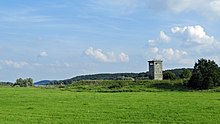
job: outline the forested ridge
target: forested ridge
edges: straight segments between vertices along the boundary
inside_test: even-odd
[[[61,80],[46,80],[40,81],[35,83],[35,85],[54,85],[65,84],[69,84],[73,83],[77,81],[86,80],[145,80],[150,78],[148,76],[149,72],[141,72],[139,73],[109,73],[93,74],[77,76],[69,79]],[[163,73],[170,72],[174,73],[176,77],[177,78],[181,78],[181,73],[182,75],[183,70],[188,70],[192,71],[194,69],[190,68],[181,68],[179,69],[175,69],[167,70],[163,71]]]

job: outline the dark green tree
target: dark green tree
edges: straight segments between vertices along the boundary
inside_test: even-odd
[[[187,85],[192,88],[197,89],[207,89],[215,87],[219,85],[220,85],[220,71],[217,64],[213,61],[204,59],[203,58],[197,61],[199,62],[197,64],[196,62],[193,70],[192,75]]]
[[[180,77],[181,78],[186,79],[190,79],[190,78],[192,74],[192,72],[190,70],[186,69],[184,69],[181,74]]]
[[[163,74],[163,79],[174,80],[176,79],[176,76],[173,72],[169,71],[165,71]]]

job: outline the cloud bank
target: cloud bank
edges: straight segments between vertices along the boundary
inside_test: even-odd
[[[166,61],[174,62],[185,65],[185,64],[189,64],[191,61],[191,66],[195,59],[204,58],[213,59],[219,62],[220,59],[219,54],[220,46],[219,48],[220,42],[213,36],[208,34],[205,30],[203,26],[199,25],[194,25],[192,26],[180,26],[172,27],[169,29],[171,30],[166,33],[162,31],[159,32],[159,37],[152,40],[148,40],[147,45],[148,56],[152,57],[153,58],[162,59]]]

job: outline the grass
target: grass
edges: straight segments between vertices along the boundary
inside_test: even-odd
[[[145,91],[149,92],[149,91],[153,92],[158,91],[188,91],[187,87],[185,86],[184,85],[184,80],[157,80],[159,81],[151,80],[138,80],[134,81],[130,80],[85,80],[83,81],[79,81],[65,87],[65,90],[82,92],[83,91],[87,91],[106,92],[141,92]]]
[[[220,92],[183,92],[179,91],[149,92],[133,92],[111,93],[89,92],[72,92],[67,90],[34,88],[20,88],[0,87],[0,122],[5,124],[10,123],[14,124],[15,123],[22,124],[39,123],[44,124],[53,123],[57,124],[62,123],[115,123],[135,123],[139,124],[144,123],[220,123]]]

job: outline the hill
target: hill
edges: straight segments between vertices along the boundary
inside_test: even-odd
[[[99,74],[83,75],[74,77],[69,79],[61,80],[55,80],[51,81],[47,80],[40,81],[35,83],[35,85],[54,85],[65,84],[69,84],[73,83],[77,81],[86,80],[142,80],[149,79],[148,74],[150,73],[148,72],[142,72],[138,73],[111,73]],[[179,68],[181,69],[176,69],[166,70],[163,72],[169,71],[173,72],[177,77],[179,79],[181,74],[184,69],[188,69],[192,71],[192,69],[190,68]]]
[[[40,81],[34,83],[35,86],[42,85],[46,85],[52,81],[49,80],[44,80]]]

